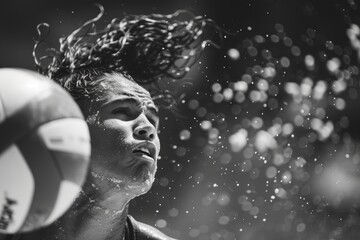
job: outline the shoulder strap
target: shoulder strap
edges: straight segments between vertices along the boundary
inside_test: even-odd
[[[144,223],[139,222],[135,220],[132,216],[128,215],[127,222],[127,228],[130,234],[128,238],[125,239],[128,240],[177,240],[175,239],[170,237],[166,235],[159,230],[154,227],[151,226]]]
[[[125,235],[125,240],[138,240],[137,233],[139,230],[138,226],[137,226],[136,222],[133,218],[132,216],[128,215],[126,220]]]

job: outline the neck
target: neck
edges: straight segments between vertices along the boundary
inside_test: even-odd
[[[91,181],[87,181],[83,188],[84,190],[76,200],[71,209],[60,219],[58,229],[66,233],[65,239],[76,239],[80,240],[84,239],[105,239],[109,240],[116,239],[122,239],[125,233],[126,220],[128,213],[128,203],[133,198],[129,194],[125,193],[118,189],[110,188],[108,190],[100,192]]]
[[[102,239],[111,240],[115,239],[117,240],[122,239],[125,233],[126,220],[128,213],[128,203],[119,210],[111,210],[103,206],[103,204],[93,200],[93,202],[82,199],[82,201],[77,201],[74,206],[75,209],[72,209],[65,214],[55,225],[57,232],[60,236],[60,239],[76,239],[80,240],[84,239]]]

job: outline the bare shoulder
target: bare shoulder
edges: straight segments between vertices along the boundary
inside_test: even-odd
[[[144,223],[138,222],[137,223],[140,231],[139,233],[144,239],[155,240],[178,240],[166,235],[159,230],[154,227]]]

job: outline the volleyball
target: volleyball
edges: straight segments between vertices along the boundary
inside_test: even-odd
[[[90,137],[87,125],[79,108],[68,92],[48,78],[30,70],[11,68],[2,68],[0,72],[0,233],[8,234],[31,231],[50,224],[60,217],[72,204],[79,192],[86,177],[89,165],[90,155]]]

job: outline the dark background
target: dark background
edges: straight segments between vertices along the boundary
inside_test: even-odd
[[[186,9],[197,15],[205,15],[233,34],[227,34],[221,49],[209,48],[201,61],[189,75],[194,82],[179,108],[186,118],[180,118],[168,111],[161,112],[162,122],[160,135],[162,143],[162,150],[156,182],[149,193],[134,200],[131,205],[131,213],[137,219],[156,226],[169,235],[182,239],[246,239],[251,240],[276,239],[360,239],[358,206],[360,193],[358,138],[359,134],[359,80],[358,71],[359,61],[356,49],[352,48],[346,32],[352,24],[360,24],[359,2],[351,0],[328,1],[324,0],[269,0],[223,1],[187,0],[177,1],[163,0],[91,1],[87,0],[65,1],[34,0],[30,1],[11,0],[0,7],[0,67],[16,67],[34,69],[32,50],[34,41],[37,37],[36,25],[45,21],[50,24],[51,30],[46,42],[49,46],[58,47],[58,38],[68,34],[87,20],[99,14],[95,2],[101,3],[105,7],[104,21],[127,14],[171,13],[179,9]],[[268,131],[273,126],[281,126],[284,130],[286,122],[293,127],[292,133],[287,135],[282,133],[276,136],[277,147],[261,153],[253,141],[261,130]],[[316,100],[308,96],[292,96],[285,90],[286,82],[292,82],[304,87],[309,86],[313,89],[319,80],[326,81],[328,87],[322,99]],[[233,151],[228,139],[240,129],[246,129],[249,142],[239,151]],[[311,120],[316,118],[326,122],[331,121],[335,129],[324,140],[319,132],[311,127]],[[235,83],[250,76],[244,101],[231,97],[226,101],[226,90],[236,95]],[[257,102],[251,97],[250,90],[258,90],[261,80],[269,84],[265,100]],[[340,65],[336,74],[330,72],[326,64],[333,59],[339,60]],[[342,77],[346,88],[337,93],[332,86]],[[309,69],[304,62],[307,55],[311,55],[315,61],[315,69]],[[262,74],[266,66],[276,70],[276,75],[267,77]],[[230,49],[235,49],[240,55],[238,59],[228,55]],[[301,85],[306,77],[310,78],[313,85]],[[221,90],[213,91],[214,83],[220,83]],[[205,123],[211,123],[210,129],[204,129]],[[279,157],[285,160],[280,164],[275,160]],[[303,110],[308,108],[310,113],[304,115]],[[345,102],[345,108],[335,105]],[[288,182],[284,176],[290,176],[292,180]],[[272,54],[268,58],[265,49]],[[320,182],[320,190],[314,186]]]

